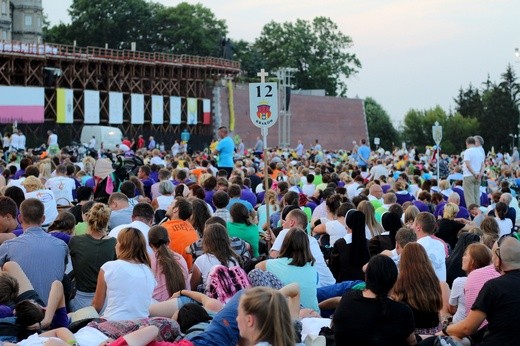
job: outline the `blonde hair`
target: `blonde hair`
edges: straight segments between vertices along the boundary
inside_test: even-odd
[[[254,345],[262,341],[267,342],[272,345],[281,346],[294,346],[296,338],[287,301],[285,297],[279,292],[267,287],[256,287],[245,291],[240,300],[240,306],[247,315],[252,315],[255,317],[258,333],[257,339],[252,341]]]
[[[444,206],[443,217],[443,218],[448,219],[454,219],[457,214],[459,211],[459,207],[454,203],[449,202]]]
[[[40,177],[46,179],[51,177],[52,171],[52,166],[51,161],[50,159],[47,159],[43,160],[39,163],[38,168],[40,173]]]
[[[361,201],[359,204],[357,209],[365,215],[365,219],[366,225],[369,229],[372,237],[382,234],[384,231],[383,227],[376,221],[375,216],[375,210],[373,204],[368,201]]]
[[[31,192],[45,189],[44,185],[43,184],[39,178],[33,176],[29,176],[21,183],[25,188],[27,192]]]
[[[87,224],[90,231],[99,233],[104,234],[107,230],[111,211],[109,207],[102,203],[95,203],[92,207],[87,214],[88,215],[87,220]]]

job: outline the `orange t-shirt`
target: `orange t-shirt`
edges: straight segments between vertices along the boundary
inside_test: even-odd
[[[188,221],[178,220],[170,220],[160,225],[167,229],[170,241],[169,247],[173,251],[183,256],[187,263],[188,269],[190,272],[193,264],[193,258],[191,254],[186,253],[186,248],[188,247],[199,239],[198,233]]]

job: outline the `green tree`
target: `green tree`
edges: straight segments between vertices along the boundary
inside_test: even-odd
[[[455,110],[459,113],[464,117],[471,118],[482,119],[483,113],[483,106],[481,94],[479,90],[475,88],[470,84],[467,90],[460,88],[459,92],[458,97],[454,99],[456,105]]]
[[[131,42],[136,42],[137,49],[142,50],[148,50],[148,30],[150,26],[151,14],[151,10],[149,4],[144,0],[127,0],[123,1],[101,0],[94,1],[86,0],[74,0],[69,10],[69,14],[71,17],[71,23],[68,27],[68,33],[63,37],[56,37],[59,43],[66,43],[71,44],[74,39],[79,46],[103,46],[108,43],[109,48],[120,49],[129,49],[131,46]],[[64,33],[56,29],[55,34]]]
[[[274,70],[285,67],[298,69],[295,75],[295,84],[297,88],[308,89],[325,89],[327,95],[338,95],[345,96],[347,91],[346,79],[357,72],[362,65],[355,54],[347,52],[352,46],[352,39],[339,30],[337,24],[327,17],[317,17],[310,21],[298,19],[294,22],[277,23],[273,21],[263,27],[260,37],[256,40],[255,45],[266,62],[267,69]]]
[[[227,33],[227,27],[224,20],[216,19],[211,10],[199,4],[193,5],[183,2],[174,7],[167,7],[158,3],[136,0],[115,1],[107,0],[90,1],[86,0],[74,0],[69,10],[71,18],[71,25],[61,24],[44,28],[44,41],[71,45],[75,40],[79,46],[103,46],[107,43],[109,48],[120,49],[130,49],[132,42],[136,42],[137,50],[206,56],[222,57],[222,39]]]
[[[155,4],[156,8],[152,21],[152,25],[154,34],[151,40],[152,51],[171,52],[177,54],[184,54],[206,56],[222,57],[223,49],[222,40],[227,34],[227,26],[224,20],[217,19],[212,11],[199,3],[194,5],[183,2],[174,7],[166,7],[161,5]]]
[[[399,135],[397,131],[394,127],[387,112],[371,97],[367,97],[365,100],[364,105],[368,129],[369,136],[372,140],[377,137],[380,138],[380,146],[387,150],[392,150],[395,145],[399,145]]]
[[[232,42],[232,45],[234,54],[233,59],[240,61],[242,71],[244,76],[246,80],[250,80],[255,79],[254,81],[258,80],[257,73],[261,68],[265,68],[266,64],[265,61],[255,45],[243,40],[238,40],[240,41]]]
[[[464,148],[465,137],[475,135],[478,128],[478,120],[464,117],[459,113],[452,115],[448,115],[440,106],[436,106],[435,108],[423,111],[411,109],[404,118],[403,133],[403,137],[407,144],[416,145],[421,151],[427,146],[433,146],[435,143],[432,136],[432,127],[437,120],[443,128],[443,138],[441,142],[442,151],[449,154],[460,153]]]

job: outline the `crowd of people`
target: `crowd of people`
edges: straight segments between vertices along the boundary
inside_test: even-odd
[[[333,340],[338,345],[425,345],[444,344],[519,345],[515,314],[520,307],[520,242],[516,229],[520,216],[516,193],[520,170],[512,158],[484,152],[481,136],[466,138],[467,149],[460,155],[449,156],[403,148],[371,150],[364,138],[347,150],[325,151],[317,139],[307,151],[300,140],[296,148],[264,150],[260,138],[249,152],[241,141],[236,149],[226,127],[218,128],[218,140],[208,150],[190,155],[184,151],[167,152],[139,137],[140,146],[133,154],[143,163],[130,169],[115,159],[89,156],[79,161],[67,151],[59,151],[54,133],[49,133],[49,155],[20,155],[4,166],[0,180],[0,340],[22,344],[81,345],[268,345],[327,344]],[[437,163],[441,168],[439,177],[434,173]]]

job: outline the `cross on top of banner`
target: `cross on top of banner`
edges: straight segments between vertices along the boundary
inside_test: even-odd
[[[270,74],[267,72],[262,68],[260,72],[257,73],[257,76],[260,77],[261,81],[261,83],[265,83],[265,77],[266,77]]]

